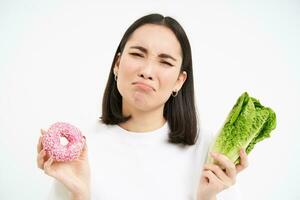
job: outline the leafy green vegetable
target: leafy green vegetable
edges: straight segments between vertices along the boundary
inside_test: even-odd
[[[271,108],[265,107],[256,99],[249,96],[247,92],[244,92],[238,99],[225,121],[223,126],[215,140],[213,145],[210,151],[221,153],[225,155],[232,161],[236,164],[239,163],[239,151],[242,147],[245,149],[247,154],[249,154],[256,144],[264,139],[269,137],[272,130],[276,128],[276,114]],[[208,162],[213,162],[213,160],[209,155]]]

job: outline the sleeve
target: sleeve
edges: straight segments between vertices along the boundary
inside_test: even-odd
[[[229,188],[223,191],[217,195],[217,200],[241,200],[243,199],[239,189],[237,185],[234,185]]]
[[[64,185],[56,180],[54,180],[51,188],[49,193],[48,200],[69,200],[71,198],[71,194],[70,193]]]

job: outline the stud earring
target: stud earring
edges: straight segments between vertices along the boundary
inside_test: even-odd
[[[172,91],[172,96],[175,97],[178,95],[178,91],[174,90],[176,91]]]

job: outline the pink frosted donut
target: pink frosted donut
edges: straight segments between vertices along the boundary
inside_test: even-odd
[[[78,128],[68,123],[62,122],[57,122],[53,124],[52,124],[48,130],[47,133],[44,134],[42,138],[42,143],[44,148],[49,156],[52,156],[54,160],[59,161],[70,161],[75,159],[79,157],[84,145],[85,139]],[[65,139],[69,142],[65,145],[61,144],[61,137],[65,137]]]

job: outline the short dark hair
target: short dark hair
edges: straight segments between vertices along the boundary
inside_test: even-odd
[[[114,72],[113,70],[118,57],[118,53],[122,53],[127,42],[130,37],[135,30],[145,24],[154,24],[163,26],[169,28],[174,33],[180,44],[182,51],[182,63],[180,73],[186,70],[187,78],[182,87],[178,92],[178,96],[174,97],[170,96],[170,97],[165,104],[163,114],[164,118],[166,119],[170,129],[169,138],[169,142],[171,143],[187,145],[192,145],[196,143],[198,128],[197,117],[195,105],[194,90],[191,49],[189,41],[185,32],[181,25],[174,19],[167,16],[165,17],[159,14],[149,14],[138,19],[127,29],[120,42],[114,56],[105,90],[102,103],[102,115],[100,118],[104,124],[117,124],[125,122],[131,118],[131,116],[123,116],[122,111],[122,97],[118,91],[116,82],[114,79]]]

